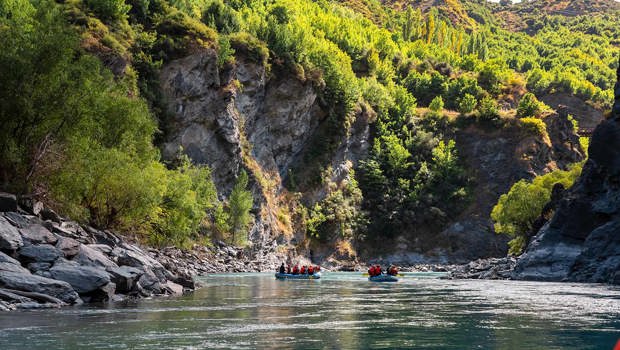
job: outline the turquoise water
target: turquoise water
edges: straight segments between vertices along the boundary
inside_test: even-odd
[[[201,279],[206,286],[190,295],[176,298],[161,298],[99,307],[85,306],[53,310],[0,313],[0,349],[236,349],[258,348],[313,349],[350,349],[361,348],[384,349],[409,348],[434,349],[612,349],[620,335],[620,288],[601,285],[505,281],[453,280],[438,279],[440,274],[408,274],[397,284],[370,283],[358,273],[325,273],[320,281],[277,281],[271,273],[210,275]]]

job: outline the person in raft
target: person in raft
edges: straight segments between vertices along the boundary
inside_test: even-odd
[[[292,274],[295,275],[299,274],[299,269],[298,265],[295,265],[293,268]]]
[[[283,262],[279,268],[279,272],[280,274],[284,274],[285,272],[285,267]]]
[[[286,272],[287,274],[291,274],[291,266],[289,265],[287,265],[287,269]]]
[[[387,271],[387,272],[389,275],[396,276],[398,273],[398,271],[396,267],[397,266],[391,265],[390,266]]]
[[[308,270],[307,270],[309,275],[313,275],[314,273],[314,268],[311,264],[308,268]]]
[[[306,274],[307,270],[307,268],[304,264],[304,266],[302,266],[300,273],[301,274]]]

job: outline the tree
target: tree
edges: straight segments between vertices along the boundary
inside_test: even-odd
[[[470,94],[466,93],[461,99],[459,103],[459,107],[458,108],[459,112],[463,114],[470,113],[475,109],[477,102],[476,98]]]
[[[105,20],[112,20],[110,21],[119,20],[125,18],[127,14],[131,7],[129,5],[125,4],[125,0],[86,0],[86,4],[96,15]]]
[[[429,109],[434,112],[440,112],[442,109],[443,111],[444,104],[443,100],[441,96],[436,96],[431,102],[429,105]]]
[[[580,175],[583,163],[578,163],[570,167],[568,171],[559,170],[537,177],[530,182],[526,180],[521,180],[513,185],[508,193],[502,195],[490,214],[494,224],[496,234],[505,234],[513,238],[510,244],[510,253],[517,255],[521,253],[524,247],[527,235],[532,229],[532,225],[535,219],[540,215],[543,208],[550,199],[553,186],[557,183],[561,183],[566,188],[571,187],[576,178]]]
[[[231,236],[231,244],[244,244],[248,236],[240,236],[248,233],[246,231],[253,217],[249,214],[253,204],[253,197],[251,192],[247,190],[248,182],[248,174],[243,170],[240,174],[229,198],[229,208]]]
[[[532,117],[536,116],[541,112],[542,108],[542,103],[538,101],[535,95],[528,92],[521,99],[518,105],[517,110],[517,115],[521,117]]]
[[[482,121],[487,121],[496,122],[499,118],[499,112],[497,102],[493,99],[487,96],[482,99],[478,107],[478,118]]]

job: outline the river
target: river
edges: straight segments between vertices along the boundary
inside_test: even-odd
[[[384,349],[406,348],[437,349],[611,349],[620,337],[620,287],[586,284],[475,280],[445,280],[432,273],[409,273],[398,283],[370,283],[358,273],[326,273],[319,281],[277,281],[270,273],[210,275],[199,279],[205,286],[190,295],[174,298],[160,298],[98,306],[82,306],[51,310],[0,313],[0,349],[206,349],[288,348],[301,349],[352,349],[361,348]]]

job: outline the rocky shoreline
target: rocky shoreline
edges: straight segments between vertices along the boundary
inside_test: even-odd
[[[123,238],[107,230],[101,230],[64,219],[38,201],[18,199],[12,194],[0,193],[0,311],[57,307],[92,302],[118,301],[129,298],[139,298],[155,296],[176,295],[196,289],[194,276],[207,273],[256,271],[273,270],[279,263],[280,258],[269,252],[256,254],[250,250],[231,247],[219,242],[212,247],[199,247],[187,252],[173,247],[159,249],[147,248]]]
[[[290,258],[283,253],[276,253],[277,244],[258,251],[247,248],[234,247],[218,241],[211,246],[196,246],[190,250],[168,247],[158,249],[142,246],[107,230],[101,230],[64,219],[38,201],[19,199],[14,195],[0,192],[0,311],[21,309],[47,308],[86,303],[91,303],[157,296],[177,295],[194,290],[197,286],[194,277],[210,273],[274,271],[282,261],[290,262]],[[465,264],[417,264],[401,267],[403,272],[445,272],[448,279],[515,279],[516,258],[511,257],[479,259]],[[366,266],[359,262],[327,261],[323,265],[325,270],[365,272]],[[304,264],[311,262],[298,256],[294,261]]]

